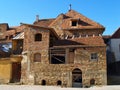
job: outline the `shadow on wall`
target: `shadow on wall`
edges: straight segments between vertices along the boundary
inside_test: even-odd
[[[108,77],[107,75],[108,78],[107,79],[108,85],[120,85],[120,69],[119,71],[120,67],[120,61],[118,62],[116,62],[108,64]]]

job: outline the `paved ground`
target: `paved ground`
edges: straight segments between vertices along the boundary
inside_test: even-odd
[[[120,90],[120,85],[116,86],[118,85],[114,86],[104,86],[98,87],[84,88],[63,88],[55,86],[37,86],[23,85],[0,85],[0,90]]]

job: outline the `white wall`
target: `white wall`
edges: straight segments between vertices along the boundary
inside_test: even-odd
[[[110,47],[109,49],[113,52],[114,52],[115,57],[116,61],[120,61],[120,39],[111,39],[109,43]]]

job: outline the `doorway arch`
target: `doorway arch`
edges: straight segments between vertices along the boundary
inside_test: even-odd
[[[72,72],[72,86],[75,87],[82,87],[82,72],[79,68],[75,68]]]

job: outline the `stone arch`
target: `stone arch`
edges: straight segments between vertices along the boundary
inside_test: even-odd
[[[46,80],[42,80],[41,85],[46,85]]]
[[[62,81],[58,80],[57,83],[57,85],[62,85]]]
[[[34,56],[34,62],[41,62],[41,54],[39,53],[35,53]]]
[[[75,87],[82,87],[82,72],[79,68],[75,68],[72,72],[72,86]]]
[[[35,41],[42,41],[42,34],[41,33],[37,33],[36,35],[35,33]]]

